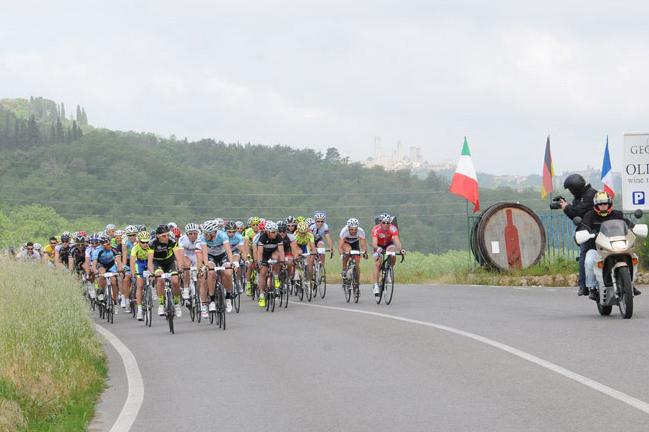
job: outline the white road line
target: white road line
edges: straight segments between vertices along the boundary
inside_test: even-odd
[[[565,377],[646,413],[649,414],[649,403],[643,401],[594,380],[571,371],[551,362],[510,346],[476,334],[443,325],[386,314],[349,308],[309,304],[298,302],[290,302],[296,305],[317,308],[362,314],[395,320],[430,327],[468,338],[501,350],[528,361]]]
[[[97,331],[104,336],[107,340],[116,350],[122,359],[127,378],[128,388],[127,398],[117,419],[110,430],[110,432],[125,432],[129,431],[137,416],[140,408],[143,402],[144,392],[144,388],[142,376],[135,357],[131,351],[110,331],[99,325],[95,324]]]

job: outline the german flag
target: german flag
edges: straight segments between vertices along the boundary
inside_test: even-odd
[[[553,179],[554,173],[551,154],[550,149],[550,136],[548,135],[546,143],[544,160],[543,167],[543,175],[541,189],[541,197],[545,199],[548,195],[553,192]]]

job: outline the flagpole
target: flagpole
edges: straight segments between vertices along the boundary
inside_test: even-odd
[[[469,202],[470,201],[466,200],[466,210],[467,232],[467,237],[469,254],[468,255],[468,270],[472,269],[471,268],[472,261],[471,256],[472,252],[471,243],[471,228],[469,218]]]

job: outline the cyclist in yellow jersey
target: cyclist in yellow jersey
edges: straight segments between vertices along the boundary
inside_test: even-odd
[[[49,242],[43,249],[43,262],[51,266],[55,266],[55,250],[58,242],[56,237],[52,236],[49,240]]]
[[[297,228],[295,232],[295,240],[297,244],[300,248],[302,253],[308,253],[316,254],[315,238],[314,234],[310,231],[308,226],[306,222],[302,221],[297,224]],[[310,277],[313,267],[313,255],[309,255],[307,258],[307,281]]]
[[[248,246],[249,264],[246,268],[246,278],[247,282],[246,287],[246,296],[252,296],[251,277],[251,273],[256,266],[256,260],[254,252],[253,244],[253,240],[259,230],[260,217],[252,217],[248,219],[248,228],[244,232],[244,236],[247,240]]]
[[[136,277],[136,292],[137,318],[139,321],[143,321],[142,302],[142,297],[143,293],[145,272],[147,269],[148,263],[150,235],[147,231],[142,231],[137,234],[138,242],[132,247],[130,255],[130,266]]]

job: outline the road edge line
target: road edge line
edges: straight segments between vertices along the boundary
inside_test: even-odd
[[[130,430],[137,416],[143,402],[144,394],[144,388],[143,379],[136,359],[134,355],[130,350],[120,339],[107,329],[95,323],[95,327],[100,334],[112,345],[121,357],[127,379],[128,392],[127,397],[117,418],[111,427],[110,432],[126,432]]]
[[[291,303],[301,306],[327,309],[373,316],[415,324],[433,328],[453,334],[465,337],[503,351],[558,374],[639,410],[649,415],[649,403],[643,401],[606,385],[567,369],[554,363],[513,347],[477,334],[444,325],[392,315],[376,312],[349,308],[301,303],[292,301]]]

